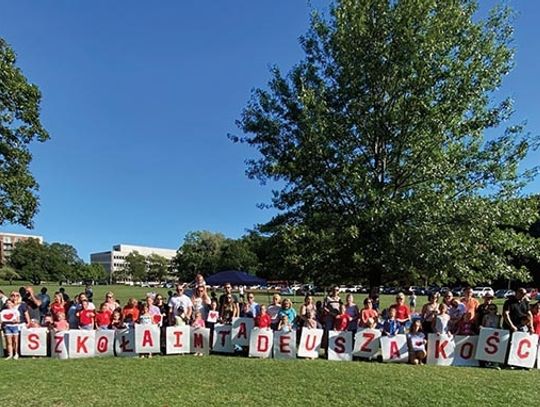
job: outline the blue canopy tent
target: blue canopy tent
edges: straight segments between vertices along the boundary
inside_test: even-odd
[[[251,275],[245,272],[239,271],[230,270],[228,271],[222,271],[210,276],[205,279],[207,284],[215,286],[221,286],[227,283],[234,285],[244,285],[248,286],[261,285],[266,285],[268,281],[262,278]]]

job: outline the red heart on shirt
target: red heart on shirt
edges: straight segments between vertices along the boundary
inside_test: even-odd
[[[3,319],[8,320],[8,321],[14,318],[14,314],[10,314],[6,313],[5,315],[4,313]]]
[[[422,341],[418,341],[414,344],[416,344],[416,346],[422,346],[423,344],[423,342]]]

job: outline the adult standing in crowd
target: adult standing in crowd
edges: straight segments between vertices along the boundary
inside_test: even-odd
[[[247,302],[243,304],[242,309],[241,316],[255,318],[260,312],[260,306],[255,300],[254,294],[252,292],[248,292],[247,295]]]
[[[93,290],[91,285],[89,284],[87,284],[85,290],[85,294],[89,302],[93,302]]]
[[[202,315],[203,320],[206,320],[208,313],[208,311],[211,301],[210,297],[208,296],[205,284],[198,284],[195,289],[192,296],[191,300],[193,305],[193,313],[201,312],[201,317]]]
[[[59,290],[60,294],[61,293],[63,297],[65,302],[68,302],[70,299],[69,295],[65,292],[65,288],[64,287],[60,287]]]
[[[41,320],[41,315],[40,310],[41,300],[36,296],[34,292],[33,287],[28,286],[26,287],[20,287],[19,292],[22,302],[26,303],[28,308],[28,312],[30,319],[30,324],[40,324]]]
[[[47,294],[47,290],[48,291],[46,287],[42,287],[40,292],[41,293],[37,295],[41,302],[41,304],[39,308],[40,310],[40,321],[43,322],[46,314],[47,314],[51,300],[49,295]]]
[[[56,292],[54,296],[53,301],[50,305],[50,311],[52,316],[55,321],[59,313],[65,313],[67,312],[66,305],[68,304],[66,304],[62,295],[60,292]]]
[[[378,320],[378,311],[373,308],[373,299],[369,297],[364,299],[363,303],[363,307],[360,311],[360,315],[359,324],[360,327],[364,328],[369,326],[369,321],[371,320],[377,322]]]
[[[154,297],[156,297],[152,294],[148,294],[145,301],[148,307],[148,311],[149,313],[152,317],[154,322],[156,321],[156,316],[159,320],[161,316],[161,312],[159,307],[154,304]]]
[[[466,287],[463,292],[463,296],[461,300],[461,302],[465,307],[465,313],[469,313],[470,315],[470,319],[474,321],[475,321],[476,317],[476,311],[479,305],[479,302],[473,296],[473,291],[471,287]]]
[[[278,314],[278,319],[281,320],[285,315],[288,319],[288,321],[291,325],[295,322],[297,314],[295,310],[292,306],[292,303],[290,299],[286,298],[282,301],[282,307]]]
[[[13,290],[10,294],[10,299],[13,303],[15,308],[19,311],[19,322],[22,324],[30,324],[31,320],[29,312],[28,306],[22,299],[21,293]]]
[[[491,305],[493,304],[494,294],[493,290],[490,290],[486,292],[485,293],[483,297],[483,303],[478,306],[476,310],[476,326],[478,327],[482,325],[483,317],[489,313],[490,304]]]
[[[503,306],[503,328],[513,332],[529,329],[531,330],[528,332],[533,332],[532,320],[533,320],[526,297],[527,291],[523,288],[519,288],[516,292],[514,296],[509,297],[505,302]]]
[[[3,309],[6,302],[9,299],[1,289],[0,291],[0,309]]]
[[[191,300],[184,292],[185,288],[185,284],[176,284],[176,291],[171,298],[168,303],[169,307],[169,321],[170,325],[175,325],[175,318],[182,318],[188,320],[191,318],[193,305]]]
[[[223,305],[220,308],[220,319],[221,323],[227,324],[231,324],[233,318],[239,317],[239,308],[237,303],[235,303],[234,298],[232,294],[226,294]]]
[[[339,295],[339,286],[333,286],[324,301],[323,306],[325,317],[325,331],[334,330],[335,317],[340,313],[340,306],[342,303],[341,299]]]
[[[421,311],[422,325],[422,329],[425,334],[433,333],[433,322],[437,315],[438,311],[438,304],[439,292],[433,292],[428,295],[428,303],[424,304]]]
[[[231,296],[235,304],[238,304],[238,297],[232,293],[232,287],[231,283],[225,283],[224,288],[224,292],[219,298],[219,305],[220,309],[225,303],[229,295]]]
[[[277,330],[278,325],[279,323],[278,314],[281,309],[281,298],[280,294],[276,293],[272,296],[272,300],[271,304],[267,307],[267,312],[269,315],[271,319],[271,326],[273,330]]]
[[[312,313],[312,312],[316,312],[316,309],[313,298],[310,294],[306,295],[304,299],[304,303],[301,305],[298,317],[300,327],[301,325],[302,327],[305,323],[310,317]]]
[[[106,304],[106,308],[112,313],[112,312],[120,307],[119,303],[115,300],[114,295],[112,291],[108,291],[105,295],[105,299],[104,303]],[[79,295],[79,302],[81,303],[83,302],[83,298],[81,298],[84,294],[84,299],[88,300],[88,297],[83,293]]]
[[[349,293],[346,297],[345,307],[346,313],[350,317],[350,321],[347,329],[355,333],[358,327],[358,323],[360,312],[358,305],[354,303],[354,298],[353,294]]]

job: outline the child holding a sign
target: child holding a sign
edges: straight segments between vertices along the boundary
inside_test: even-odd
[[[415,319],[412,323],[410,331],[407,335],[407,339],[409,351],[409,363],[416,365],[422,364],[425,359],[427,355],[426,348],[426,340],[425,335],[422,331],[422,325],[420,319]]]
[[[20,316],[18,311],[15,307],[15,305],[12,299],[8,299],[5,304],[5,309],[0,312],[0,318],[6,341],[8,353],[6,360],[12,359],[18,359],[18,349],[19,327]]]

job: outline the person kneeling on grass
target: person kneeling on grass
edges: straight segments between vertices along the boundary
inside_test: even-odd
[[[420,319],[415,319],[412,323],[409,333],[407,335],[407,339],[409,354],[409,363],[415,365],[423,364],[425,359],[427,355],[426,350],[426,342],[425,335],[422,331],[422,325]]]

